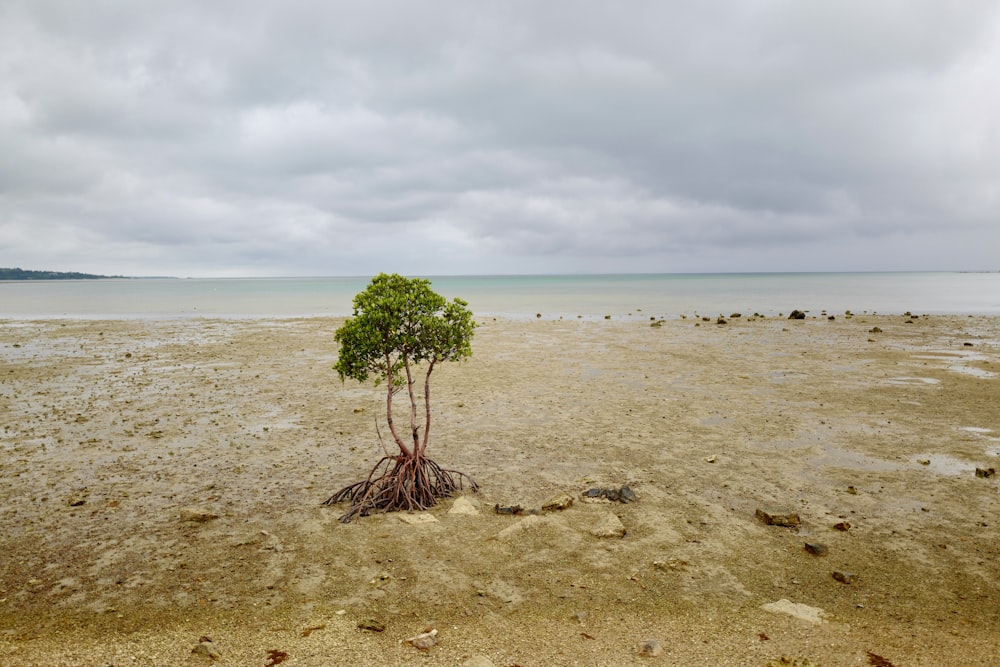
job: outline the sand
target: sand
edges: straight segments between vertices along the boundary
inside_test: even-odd
[[[342,525],[339,509],[319,505],[333,491],[362,477],[381,454],[374,426],[383,409],[383,390],[337,379],[333,319],[134,321],[4,321],[0,327],[0,654],[5,665],[168,665],[213,663],[192,650],[206,636],[222,665],[347,665],[762,665],[785,656],[823,665],[1000,665],[1000,478],[976,476],[976,469],[1000,468],[1000,320],[986,317],[837,315],[836,319],[731,318],[725,325],[679,318],[655,327],[640,321],[482,321],[471,360],[436,370],[431,456],[476,478],[482,488],[420,514],[379,514]],[[517,516],[496,514],[494,504],[538,508],[561,492],[575,498],[567,510]],[[635,491],[636,503],[583,500],[585,490],[626,486]],[[799,515],[798,527],[766,525],[756,513],[772,509]],[[435,628],[437,645],[423,652],[401,641]],[[658,641],[659,657],[638,656],[638,644]],[[826,555],[810,554],[804,544],[821,544]],[[594,534],[610,524],[612,537]]]

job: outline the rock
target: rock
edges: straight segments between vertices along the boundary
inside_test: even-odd
[[[439,522],[439,520],[433,515],[421,512],[415,513],[401,513],[398,515],[400,521],[409,525],[425,525]]]
[[[218,518],[220,516],[206,509],[195,507],[187,507],[180,510],[180,522],[204,523]]]
[[[804,312],[796,309],[791,312],[788,319],[794,319],[796,320],[805,319],[806,316]]]
[[[804,545],[804,549],[809,553],[815,556],[826,556],[828,553],[828,548],[826,545],[819,543],[814,543],[806,542]]]
[[[542,506],[542,510],[546,512],[564,510],[572,506],[574,499],[570,494],[565,493],[561,493],[547,500]]]
[[[882,333],[883,331],[880,327],[876,326],[869,330],[869,333],[875,334]]]
[[[583,493],[583,497],[588,498],[594,498],[592,499],[600,498],[604,496],[604,490],[597,488],[591,488]]]
[[[607,512],[595,523],[590,532],[594,537],[601,538],[620,538],[624,537],[626,533],[626,529],[617,515],[612,512]]]
[[[436,637],[439,632],[435,629],[431,629],[413,637],[406,639],[405,642],[410,644],[420,650],[427,650],[435,646],[437,642]]]
[[[632,489],[626,485],[618,489],[602,488],[590,488],[581,495],[586,500],[597,500],[601,499],[613,502],[624,502],[622,503],[636,502],[638,498]]]
[[[849,585],[854,584],[857,580],[857,575],[853,573],[844,571],[838,571],[840,570],[832,572],[832,577],[837,581],[844,584]]]
[[[626,486],[622,486],[619,492],[619,500],[624,503],[629,503],[638,501],[637,495],[635,493],[630,487]]]
[[[784,527],[798,527],[800,523],[800,519],[797,513],[791,511],[786,509],[772,508],[757,508],[756,512],[756,516],[767,525],[774,525]]]
[[[386,628],[386,624],[383,622],[373,618],[369,618],[358,621],[357,626],[360,629],[373,632],[383,632]]]
[[[221,659],[221,654],[215,647],[211,640],[206,637],[202,637],[197,645],[192,649],[191,653],[203,657],[208,658],[214,661]]]
[[[462,667],[495,667],[495,665],[488,657],[480,655],[472,655],[462,663]]]
[[[647,639],[638,643],[636,647],[636,653],[641,657],[659,657],[663,652],[663,648],[657,640],[653,639]]]
[[[471,500],[464,496],[459,496],[453,503],[448,512],[449,515],[478,516],[479,512],[474,505]]]
[[[975,476],[981,478],[991,478],[996,474],[996,470],[992,467],[988,468],[984,468],[976,467],[975,472]]]
[[[816,664],[807,658],[801,657],[790,658],[783,655],[781,658],[771,660],[764,665],[764,667],[816,667]]]
[[[841,521],[833,525],[833,529],[843,532],[850,530],[851,526],[850,522],[845,521]]]
[[[823,616],[825,613],[822,609],[799,603],[794,603],[787,599],[781,599],[775,602],[764,604],[760,608],[771,613],[788,615],[812,624],[821,624],[825,622]]]

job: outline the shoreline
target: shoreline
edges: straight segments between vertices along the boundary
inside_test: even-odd
[[[318,506],[331,492],[363,475],[380,455],[374,429],[382,392],[335,378],[333,332],[341,318],[110,320],[23,320],[0,329],[4,440],[0,458],[3,485],[0,581],[0,647],[10,664],[184,664],[202,634],[211,637],[225,664],[263,664],[271,648],[289,653],[288,664],[461,664],[477,656],[495,664],[645,664],[634,644],[656,637],[667,661],[760,666],[783,655],[807,657],[819,665],[864,665],[868,650],[900,665],[990,664],[1000,626],[1000,547],[993,519],[1000,509],[997,478],[975,477],[975,468],[1000,467],[1000,317],[866,315],[798,320],[733,318],[726,324],[688,320],[552,320],[482,319],[469,362],[435,370],[435,431],[429,451],[439,462],[474,475],[483,490],[465,497],[477,515],[454,513],[455,500],[418,515],[379,515],[340,525],[338,509]],[[493,504],[539,507],[559,492],[575,497],[567,511],[521,517],[496,515]],[[635,504],[583,501],[587,488],[626,484],[639,496]],[[773,506],[791,508],[802,518],[797,530],[763,524],[755,510]],[[817,622],[762,608],[783,600],[820,610]],[[402,643],[432,624],[441,644],[424,654]],[[594,528],[613,514],[625,528],[624,538],[595,537]],[[369,617],[387,625],[383,633],[358,628]],[[192,508],[215,516],[201,522],[181,519]],[[804,551],[805,542],[824,544],[824,557]],[[833,578],[834,571],[857,576],[846,584]]]

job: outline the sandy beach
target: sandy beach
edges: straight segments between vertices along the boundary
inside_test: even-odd
[[[802,665],[998,665],[1000,655],[1000,475],[1000,369],[1000,317],[843,315],[833,318],[729,318],[726,324],[688,318],[663,321],[484,320],[476,333],[472,360],[435,370],[435,421],[429,454],[442,465],[471,474],[482,487],[424,513],[375,515],[342,525],[342,508],[320,506],[333,491],[364,476],[382,454],[374,427],[384,410],[382,390],[336,378],[335,319],[185,320],[9,320],[0,324],[0,654],[4,665],[495,665],[766,665],[783,657]],[[619,489],[625,484],[639,499],[631,504],[583,497],[589,489]],[[435,628],[437,645],[423,652],[403,640]],[[798,526],[767,525],[759,513],[798,516]],[[566,509],[541,512],[542,505],[563,493],[574,499]],[[658,656],[639,656],[638,647],[655,639]],[[524,507],[522,514],[497,514],[494,505]]]

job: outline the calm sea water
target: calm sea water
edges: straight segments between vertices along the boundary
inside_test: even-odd
[[[712,316],[737,312],[772,316],[798,309],[816,314],[854,312],[1000,315],[1000,273],[934,273],[805,273],[701,274],[431,277],[433,288],[444,296],[464,298],[478,316],[566,318],[623,318],[678,317],[682,314]],[[369,278],[323,278],[177,279],[127,279],[71,281],[0,282],[0,318],[140,318],[337,316],[350,315],[352,297],[366,286]]]

